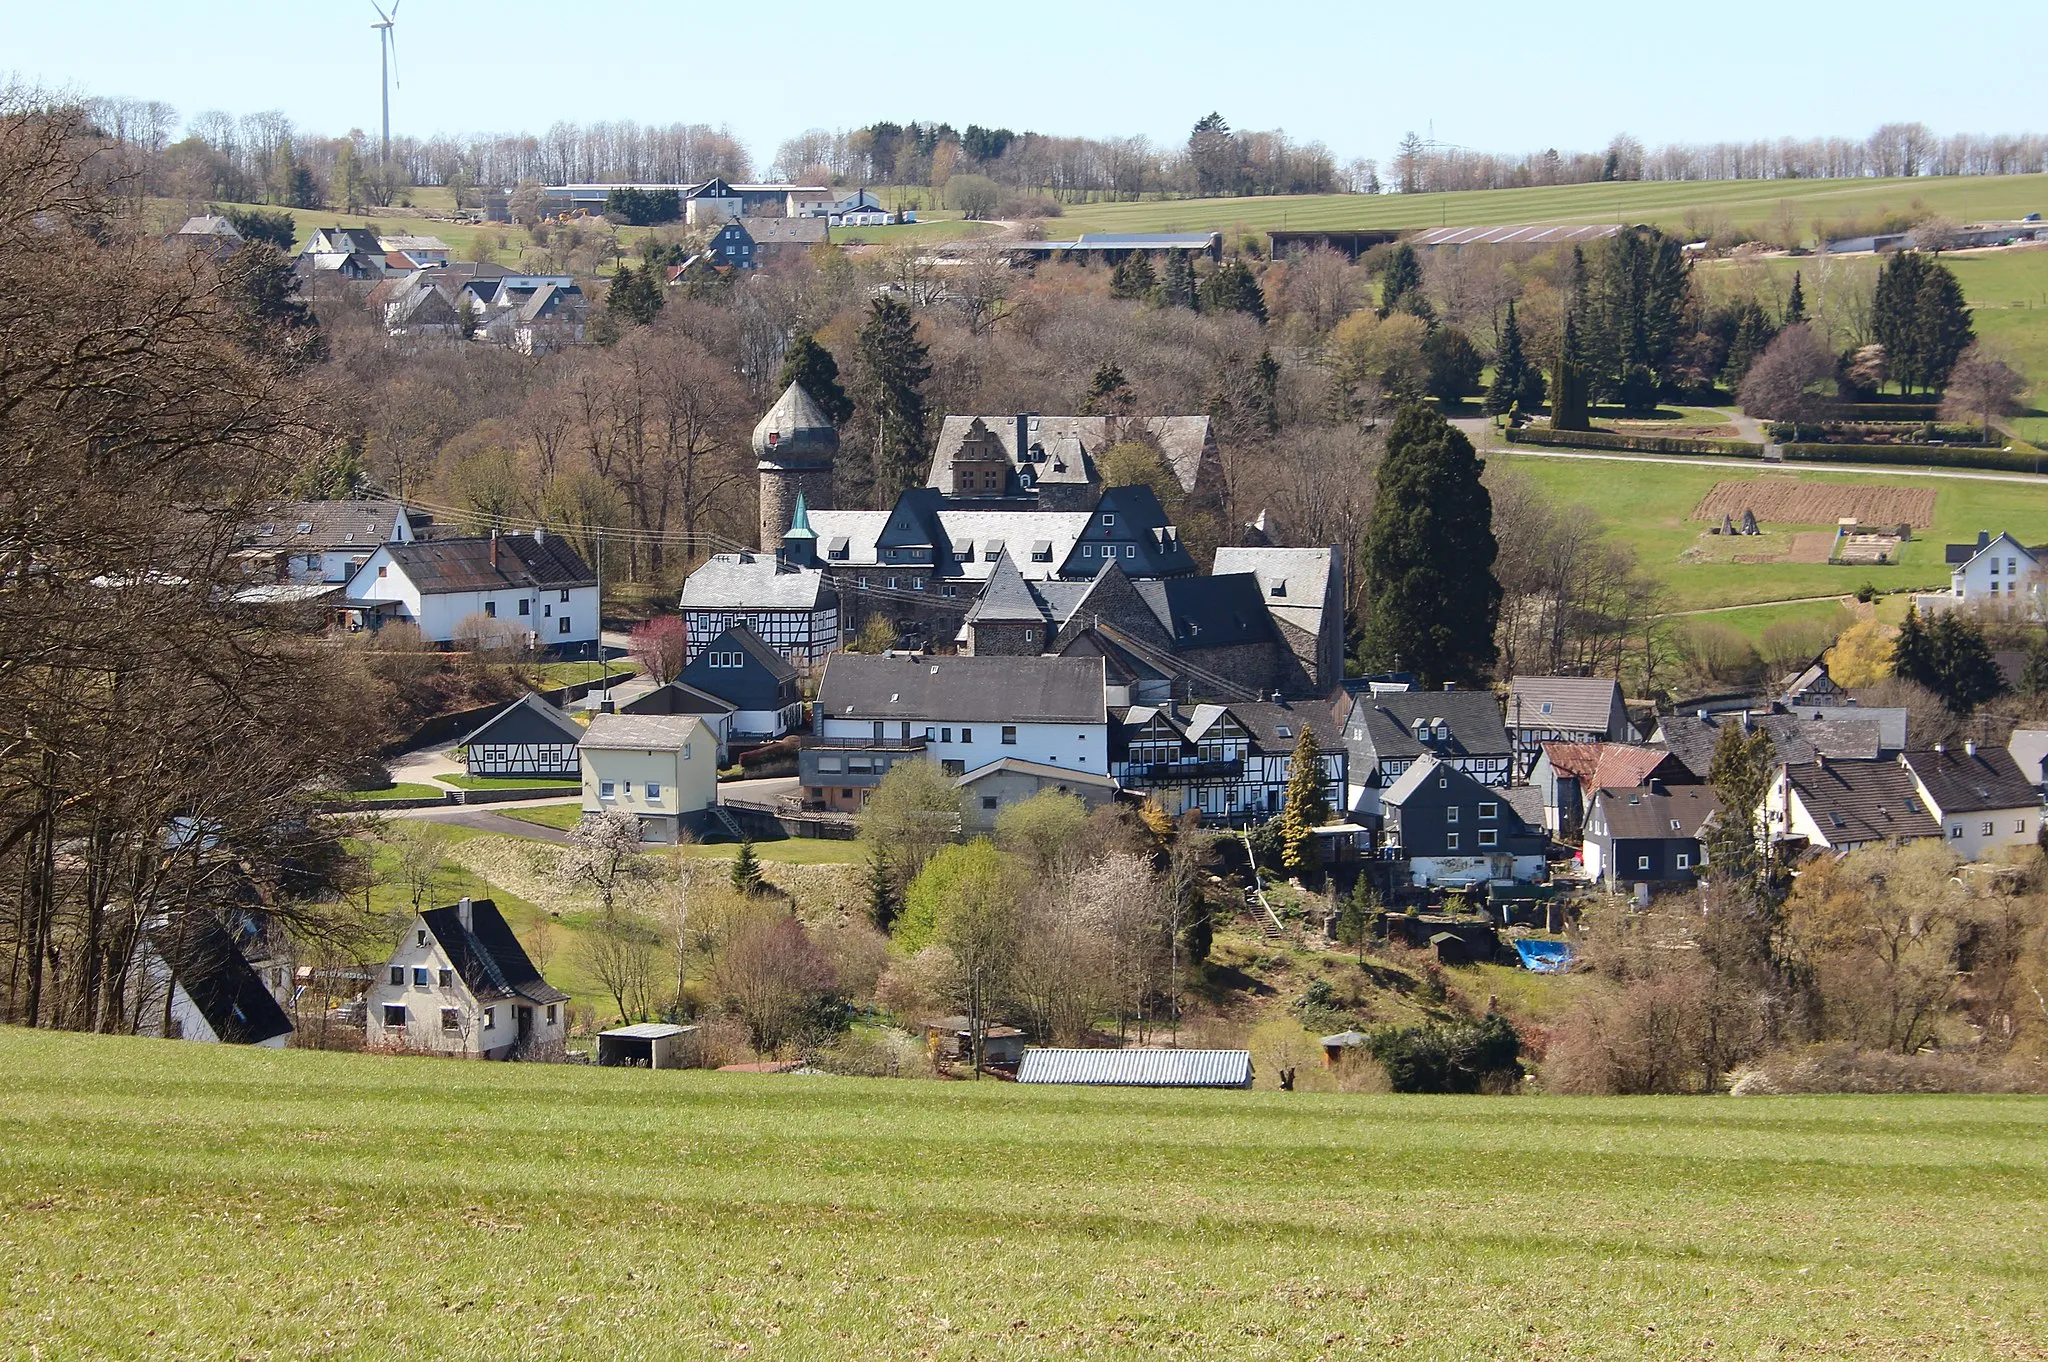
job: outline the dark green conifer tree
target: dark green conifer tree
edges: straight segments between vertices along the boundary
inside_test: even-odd
[[[735,891],[750,896],[760,891],[763,885],[763,873],[751,839],[742,841],[730,871],[730,884]]]
[[[926,410],[923,388],[932,375],[928,349],[919,337],[914,316],[902,301],[887,293],[874,299],[856,342],[867,406],[880,422],[875,452],[874,487],[879,504],[891,505],[900,492],[921,482],[924,474]]]
[[[1152,296],[1158,282],[1147,252],[1135,251],[1128,255],[1113,268],[1111,275],[1111,297],[1124,300],[1146,300]]]
[[[792,382],[797,383],[835,425],[842,425],[852,417],[855,406],[841,382],[839,366],[831,351],[816,340],[813,334],[807,332],[797,336],[785,352],[777,388],[785,388]]]
[[[1788,328],[1803,323],[1806,319],[1806,310],[1801,273],[1795,270],[1794,280],[1785,307],[1781,326]]]
[[[1485,409],[1488,415],[1502,415],[1515,405],[1521,395],[1524,373],[1528,365],[1514,303],[1510,299],[1495,360],[1493,382],[1488,391]]]
[[[1253,317],[1262,324],[1267,320],[1267,310],[1263,292],[1254,275],[1241,259],[1234,259],[1209,273],[1202,281],[1200,289],[1200,310],[1210,313],[1242,312]]]
[[[1168,307],[1197,308],[1197,286],[1188,252],[1175,250],[1167,253],[1160,289],[1161,302]]]
[[[1421,304],[1424,310],[1416,315],[1426,315],[1426,303],[1423,299],[1423,276],[1419,259],[1412,245],[1402,241],[1390,255],[1382,279],[1382,295],[1379,313],[1383,318],[1398,310],[1417,312],[1416,304]]]
[[[1491,525],[1491,499],[1481,479],[1484,467],[1467,438],[1426,405],[1404,407],[1393,421],[1377,476],[1377,496],[1364,553],[1367,605],[1360,655],[1368,670],[1408,670],[1429,690],[1448,682],[1474,684],[1486,678],[1496,658],[1495,633],[1502,592],[1493,570],[1499,549]]]

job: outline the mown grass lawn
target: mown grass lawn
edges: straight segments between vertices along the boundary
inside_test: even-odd
[[[1999,480],[1915,476],[1895,473],[1789,472],[1755,462],[1722,465],[1574,458],[1492,451],[1487,456],[1536,481],[1559,505],[1589,507],[1602,519],[1612,537],[1635,548],[1640,564],[1667,587],[1661,610],[1674,611],[1851,593],[1867,581],[1886,591],[1947,586],[1944,543],[1974,539],[1979,529],[2008,529],[2025,542],[2048,541],[2048,479],[2010,478]],[[1897,565],[1833,567],[1823,563],[1743,563],[1684,560],[1685,551],[1700,546],[1708,524],[1687,518],[1703,496],[1720,480],[1751,480],[1766,477],[1935,488],[1935,524],[1903,547]],[[1833,529],[1829,526],[1788,527],[1772,521],[1768,504],[1754,508],[1767,529]]]
[[[8,1265],[0,1326],[20,1357],[1041,1359],[1564,1358],[2041,1358],[2048,1353],[2048,1275],[2038,1248],[2048,1224],[2048,1101],[2009,1098],[1560,1100],[1058,1090],[1007,1085],[614,1071],[250,1050],[0,1030],[0,1248]]]
[[[579,777],[480,777],[457,773],[437,776],[438,780],[448,785],[463,789],[478,790],[558,788],[565,795],[580,792],[581,784]]]
[[[445,797],[446,791],[436,786],[413,782],[396,782],[390,786],[382,789],[341,793],[336,798],[364,804],[373,804],[387,801],[417,799],[433,799]]]

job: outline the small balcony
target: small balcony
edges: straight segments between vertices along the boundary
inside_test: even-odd
[[[1239,781],[1243,776],[1243,761],[1238,759],[1163,763],[1124,763],[1119,769],[1119,779],[1125,784],[1139,787]]]

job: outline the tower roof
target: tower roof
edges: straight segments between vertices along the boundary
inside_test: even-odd
[[[783,538],[786,542],[793,539],[805,539],[814,540],[818,537],[810,526],[804,493],[799,489],[790,527],[784,532]]]
[[[796,382],[792,382],[755,427],[751,444],[758,458],[777,463],[827,462],[836,454],[838,439],[836,429],[814,400]]]

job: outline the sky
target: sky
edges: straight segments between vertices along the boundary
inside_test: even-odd
[[[557,0],[400,0],[393,133],[540,131],[556,120],[726,124],[764,169],[782,139],[807,129],[917,119],[1086,136],[1141,134],[1176,143],[1212,108],[1238,129],[1283,129],[1296,140],[1322,140],[1341,159],[1388,156],[1406,130],[1482,151],[1597,150],[1623,130],[1650,144],[1832,134],[1862,136],[1884,121],[1923,121],[1939,132],[2030,132],[2030,70],[2048,46],[2048,4],[2027,0],[1956,15],[1896,0],[1846,7],[1729,0],[1717,4],[1464,1],[1456,5],[1188,0],[1091,14],[1091,6],[874,4],[681,5],[631,0],[584,6]],[[378,124],[378,53],[371,0],[288,6],[225,0],[204,11],[159,0],[93,0],[85,6],[15,3],[0,23],[0,71],[47,89],[167,100],[184,115],[281,109],[302,130],[336,135]]]

